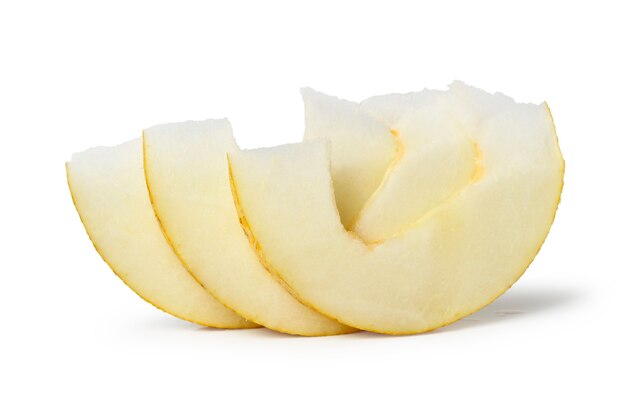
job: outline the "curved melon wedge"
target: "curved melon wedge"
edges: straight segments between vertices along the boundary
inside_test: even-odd
[[[397,119],[390,127],[396,134],[398,143],[403,151],[390,169],[384,180],[362,208],[353,225],[352,230],[367,243],[381,242],[391,237],[402,233],[430,210],[434,209],[467,185],[479,172],[480,148],[474,138],[468,135],[461,124],[456,120],[452,111],[452,102],[454,98],[450,93],[426,90],[416,94],[411,107],[405,105],[403,112],[400,105],[394,105],[392,97],[380,99],[382,108],[384,104],[396,114]]]
[[[344,225],[367,243],[379,242],[401,233],[423,215],[459,191],[477,174],[475,160],[480,158],[480,148],[455,117],[457,95],[449,91],[427,90],[412,93],[375,96],[360,103],[356,103],[322,94],[309,89],[303,89],[306,125],[305,140],[329,140],[331,144],[332,175],[338,209]],[[487,94],[479,90],[456,81],[451,87],[455,93],[462,91],[468,94]],[[395,137],[396,149],[394,159],[389,158],[390,135]],[[370,184],[367,188],[357,187],[350,193],[342,191],[352,184]],[[346,207],[352,208],[347,221]]]
[[[537,126],[548,130],[545,106],[519,104],[503,94],[490,94],[456,80],[449,87],[448,91],[431,90],[402,94],[393,94],[371,97],[360,104],[360,110],[385,123],[396,133],[399,145],[403,150],[402,154],[390,168],[389,173],[361,210],[351,229],[367,243],[381,242],[393,236],[401,234],[424,215],[458,193],[482,175],[482,151],[477,139],[486,120],[494,120],[496,115],[509,112],[514,115],[516,124],[522,126],[521,131],[530,136],[536,134],[527,129]]]
[[[97,251],[114,272],[135,292],[142,298],[165,312],[182,319],[207,326],[223,328],[250,328],[259,326],[244,319],[221,304],[196,282],[176,256],[162,232],[150,204],[144,176],[141,140],[137,139],[114,147],[103,147],[95,148],[73,155],[72,160],[66,165],[68,182],[74,203],[86,230]]]
[[[396,141],[392,132],[387,125],[377,120],[360,108],[359,104],[324,94],[309,88],[303,88],[301,91],[304,103],[305,119],[304,141],[321,140],[332,142],[332,171],[337,207],[343,223],[347,229],[351,227],[364,204],[380,185],[389,167],[399,155]]]
[[[200,122],[186,122],[155,126],[144,131],[145,174],[154,209],[177,253],[194,276],[222,302],[243,316],[270,329],[292,334],[314,336],[348,333],[356,330],[327,317],[304,305],[292,296],[251,245],[232,195],[226,152],[237,153],[237,148],[228,120],[207,120]]]
[[[563,178],[563,163],[550,115],[547,106],[515,106],[492,117],[482,118],[478,106],[470,107],[462,97],[457,106],[466,110],[468,120],[459,120],[480,147],[482,175],[422,217],[401,234],[375,245],[368,245],[343,228],[335,205],[330,170],[330,158],[328,145],[313,142],[232,154],[231,161],[233,182],[242,213],[267,260],[298,297],[331,317],[357,328],[389,334],[407,334],[423,332],[451,323],[488,304],[509,288],[522,274],[534,258],[548,233],[557,209]]]

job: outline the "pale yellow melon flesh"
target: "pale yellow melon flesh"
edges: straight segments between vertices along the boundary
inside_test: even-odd
[[[337,206],[344,225],[367,243],[380,242],[403,231],[424,214],[458,191],[476,175],[474,160],[480,157],[480,151],[455,118],[450,96],[441,91],[426,90],[416,93],[376,96],[357,104],[304,88],[306,129],[305,140],[327,140],[331,142],[332,177],[336,195],[345,196],[337,199]],[[341,189],[365,182],[379,185],[351,194],[344,193]],[[389,134],[395,137],[395,158],[389,159]],[[345,221],[345,199],[357,210]],[[373,165],[376,173],[384,169],[385,175],[371,175],[370,170]]]
[[[294,294],[324,313],[354,327],[383,333],[402,334],[423,332],[453,322],[489,303],[513,284],[530,264],[548,233],[558,204],[563,178],[563,163],[549,111],[545,104],[540,106],[517,104],[507,98],[453,85],[449,93],[451,113],[472,145],[460,160],[471,159],[473,170],[465,176],[467,183],[429,209],[399,233],[375,245],[369,245],[344,230],[336,208],[330,169],[330,149],[323,144],[314,142],[232,154],[231,165],[234,187],[243,213],[263,255]]]
[[[377,120],[359,108],[358,104],[323,94],[309,88],[301,89],[305,110],[305,141],[320,140],[332,142],[332,171],[337,207],[343,223],[348,229],[353,225],[359,212],[367,200],[380,185],[390,165],[400,155],[393,133],[387,125]]]
[[[428,91],[420,93],[418,105],[404,110],[390,127],[395,133],[403,153],[390,168],[386,177],[361,210],[352,228],[366,243],[381,242],[404,231],[429,211],[441,204],[469,183],[474,176],[480,175],[480,166],[476,164],[481,157],[480,148],[476,141],[465,132],[462,126],[454,118],[450,95]]]
[[[117,275],[139,296],[163,311],[185,320],[208,326],[224,328],[242,328],[259,327],[254,323],[247,321],[217,301],[187,272],[163,235],[150,203],[143,172],[141,139],[137,139],[115,147],[91,149],[73,156],[71,161],[66,165],[68,182],[74,203],[89,236],[99,254]]]
[[[248,319],[274,330],[292,334],[315,336],[347,333],[355,330],[323,315],[301,303],[291,295],[280,280],[264,265],[249,241],[245,228],[241,223],[231,190],[226,152],[237,154],[237,147],[227,120],[208,120],[201,122],[178,123],[156,126],[144,131],[145,172],[154,209],[177,253],[194,276],[222,302]]]

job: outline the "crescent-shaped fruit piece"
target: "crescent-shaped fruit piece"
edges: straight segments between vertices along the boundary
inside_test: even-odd
[[[502,94],[490,95],[481,90],[457,81],[450,85],[450,91],[427,90],[404,94],[393,94],[372,97],[359,104],[360,111],[383,122],[395,133],[399,147],[402,151],[389,167],[387,174],[377,189],[366,202],[352,225],[352,229],[360,238],[369,243],[381,242],[404,231],[427,213],[458,193],[467,185],[482,176],[482,151],[476,138],[479,134],[476,124],[492,118],[500,112],[511,111],[518,114],[518,123],[525,123],[522,119],[526,117],[534,118],[538,115],[531,110],[538,106],[518,104]],[[533,125],[534,120],[530,120],[527,127]]]
[[[305,126],[304,141],[323,140],[332,142],[332,173],[337,207],[343,223],[347,229],[351,227],[364,204],[379,186],[393,161],[400,156],[393,132],[386,124],[374,118],[355,103],[318,92],[310,88],[303,88],[301,91],[304,103],[305,117]]]
[[[286,333],[312,336],[348,333],[356,330],[327,317],[304,305],[291,295],[269,266],[259,258],[247,235],[246,224],[242,223],[231,191],[227,153],[236,154],[238,150],[228,120],[207,120],[207,121],[178,123],[155,126],[144,131],[145,172],[153,206],[166,234],[180,257],[196,278],[222,302],[243,316],[268,328]]]
[[[330,148],[322,143],[311,142],[233,154],[231,161],[233,184],[241,212],[265,259],[298,297],[328,315],[357,328],[391,334],[406,334],[424,332],[453,322],[493,301],[518,279],[532,261],[546,237],[555,216],[563,183],[563,163],[550,113],[546,105],[518,104],[499,95],[453,88],[448,93],[453,118],[461,127],[459,134],[469,139],[473,151],[464,153],[474,167],[467,183],[416,219],[406,228],[375,244],[367,244],[343,228],[336,207],[330,170]],[[411,112],[407,112],[398,123],[410,126]],[[458,146],[467,146],[467,141],[460,141]]]
[[[187,272],[163,235],[150,203],[144,176],[141,140],[136,139],[114,147],[98,147],[74,155],[66,166],[68,182],[74,203],[90,239],[103,259],[122,280],[143,299],[165,312],[182,319],[207,326],[223,328],[247,328],[259,326],[244,319],[218,302]]]

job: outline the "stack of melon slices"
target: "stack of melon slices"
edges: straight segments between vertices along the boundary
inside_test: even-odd
[[[177,317],[203,325],[224,328],[266,327],[284,333],[313,336],[342,334],[362,330],[391,334],[421,333],[449,324],[483,307],[505,292],[524,272],[544,242],[556,213],[563,182],[564,166],[548,105],[520,104],[501,94],[493,95],[455,81],[446,91],[425,90],[417,93],[376,96],[357,104],[303,88],[306,126],[303,143],[253,150],[239,150],[227,119],[159,125],[145,130],[142,137],[115,147],[95,148],[74,155],[67,165],[68,182],[77,211],[97,251],[123,281],[146,301]]]

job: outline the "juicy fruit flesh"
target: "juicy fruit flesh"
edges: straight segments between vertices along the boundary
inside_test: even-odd
[[[243,328],[258,327],[225,307],[207,293],[187,272],[162,234],[150,204],[143,173],[141,140],[137,139],[112,148],[97,148],[75,155],[67,166],[68,183],[77,210],[90,238],[100,255],[116,274],[141,297],[161,310],[185,320],[208,326],[227,328]]]
[[[385,176],[390,166],[399,156],[396,138],[387,125],[379,121],[362,111],[357,104],[326,95],[307,88],[301,90],[305,107],[305,141],[320,140],[332,142],[332,169],[336,202],[343,223],[348,229],[353,225],[362,207],[374,192]]]
[[[266,327],[283,332],[301,335],[330,335],[356,331],[331,319],[302,304],[292,296],[259,258],[242,228],[236,205],[233,200],[228,169],[227,153],[238,153],[229,123],[225,120],[208,120],[203,122],[190,122],[156,126],[144,131],[144,145],[145,171],[152,203],[165,232],[181,258],[195,277],[222,302],[243,316]]]
[[[358,328],[387,333],[414,333],[429,330],[456,320],[487,304],[511,286],[531,262],[549,231],[559,199],[562,184],[563,164],[547,106],[520,105],[502,96],[491,95],[460,85],[452,85],[452,111],[465,134],[477,145],[469,145],[467,183],[417,218],[409,228],[374,246],[365,244],[346,231],[340,223],[334,202],[328,150],[322,144],[310,143],[282,147],[271,150],[248,151],[232,157],[232,170],[243,212],[266,257],[296,294],[330,316]],[[410,123],[410,112],[404,118]]]
[[[451,114],[448,95],[431,96],[422,106],[403,117],[390,128],[394,131],[403,150],[403,154],[391,168],[389,173],[376,191],[361,210],[352,228],[365,242],[381,242],[408,229],[430,210],[434,209],[455,194],[473,180],[476,175],[481,152],[479,144],[465,133],[462,127]]]
[[[158,125],[145,131],[143,141],[136,140],[111,148],[97,148],[75,155],[67,166],[68,182],[76,208],[97,251],[123,281],[145,300],[177,317],[214,327],[237,328],[257,327],[258,323],[282,332],[301,335],[324,335],[348,333],[361,329],[390,334],[420,333],[451,323],[493,301],[518,279],[538,252],[554,219],[563,183],[563,163],[548,105],[519,104],[501,94],[492,95],[455,81],[448,90],[378,96],[357,104],[303,88],[306,127],[303,144],[239,152],[226,119]]]

